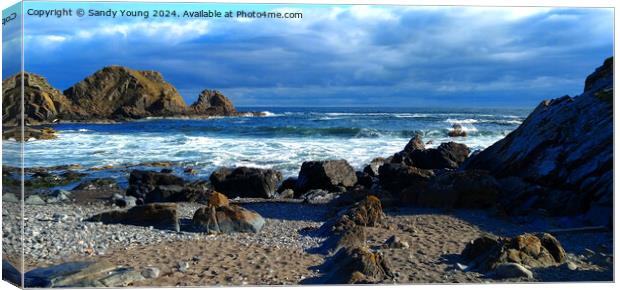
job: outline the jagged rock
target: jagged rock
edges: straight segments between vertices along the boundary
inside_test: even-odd
[[[502,263],[497,266],[494,273],[497,278],[524,278],[533,279],[533,273],[522,265],[515,263]]]
[[[227,197],[223,194],[215,191],[212,191],[207,194],[207,197],[208,201],[207,206],[212,207],[228,206],[229,205],[229,201]]]
[[[613,204],[613,107],[610,102],[613,98],[613,58],[608,58],[603,65],[587,78],[583,94],[572,98],[567,96],[549,101],[543,101],[526,119],[517,129],[501,140],[479,153],[473,156],[462,166],[466,169],[484,169],[499,177],[516,176],[532,183],[559,190],[559,194],[550,198],[545,195],[538,196],[541,200],[537,205],[553,214],[567,215],[587,212],[594,205],[611,209]],[[609,215],[612,211],[600,211],[602,218],[597,221],[609,226],[612,220]],[[524,202],[535,195],[529,195],[522,199]]]
[[[247,233],[258,233],[265,223],[265,220],[256,212],[234,205],[226,205],[224,206],[216,207],[210,206],[201,208],[196,211],[193,217],[193,223],[208,232],[223,233],[225,234],[238,232]]]
[[[453,169],[457,168],[468,158],[470,151],[468,147],[464,144],[452,142],[442,143],[436,148],[421,150],[414,150],[405,155],[406,151],[400,154],[404,154],[403,161],[405,164],[423,169]]]
[[[129,185],[126,192],[127,195],[136,197],[139,203],[176,201],[183,198],[178,195],[184,195],[184,189],[185,181],[181,178],[172,174],[151,171],[133,170],[130,174],[129,181]]]
[[[70,100],[59,91],[52,87],[44,77],[31,73],[23,72],[24,87],[23,91],[25,111],[25,124],[34,125],[44,123],[52,123],[56,119],[61,119],[76,115],[83,115],[83,112],[74,106]],[[20,124],[21,114],[21,96],[22,90],[21,86],[22,74],[20,73],[3,80],[2,85],[3,102],[2,109],[3,111],[2,118],[4,126],[15,126]]]
[[[467,264],[471,265],[472,269],[482,272],[494,271],[500,265],[506,263],[515,263],[530,267],[544,267],[557,265],[565,262],[565,254],[563,249],[559,242],[554,237],[547,233],[531,234],[526,233],[512,238],[497,238],[485,235],[473,241],[465,247],[461,255]]]
[[[274,197],[278,183],[283,179],[282,174],[278,171],[270,169],[248,168],[249,167],[223,168],[218,169],[212,173],[209,179],[215,190],[219,191],[231,197],[256,197],[269,198]]]
[[[200,94],[196,102],[191,105],[191,109],[200,114],[211,115],[229,115],[237,112],[231,101],[225,96],[220,92],[216,90],[203,90]]]
[[[167,230],[179,231],[180,229],[178,218],[177,205],[173,203],[152,203],[148,204],[135,206],[126,210],[113,210],[95,215],[88,219],[88,221],[95,222],[102,222],[106,224],[124,224],[140,226],[152,226],[156,228]]]
[[[414,137],[409,140],[403,151],[407,154],[417,150],[425,150],[425,145],[422,139],[421,135],[417,134]]]
[[[375,196],[370,195],[363,200],[357,203],[348,209],[341,215],[336,220],[332,227],[332,232],[343,232],[356,226],[367,226],[372,227],[381,224],[385,216],[383,212],[380,200]]]
[[[339,187],[353,187],[357,181],[355,171],[351,165],[345,160],[327,160],[325,161],[313,161],[303,162],[298,177],[296,185],[295,194],[300,195],[312,189],[321,189],[329,191],[339,191]]]
[[[93,118],[129,119],[142,118],[150,116],[168,116],[183,113],[187,107],[182,97],[172,85],[165,81],[163,77],[159,72],[151,71],[139,71],[119,66],[108,66],[98,71],[63,92],[74,103],[78,104]]]
[[[381,157],[377,157],[377,158],[372,159],[370,163],[365,167],[364,166],[363,172],[369,175],[374,177],[379,176],[379,169],[386,161],[385,159]],[[422,143],[422,149],[424,145]],[[412,142],[411,140],[410,143]]]
[[[379,283],[393,278],[394,275],[388,261],[384,258],[382,254],[373,252],[364,247],[348,247],[340,250],[331,258],[332,264],[331,271],[326,274],[324,280],[324,284],[368,283]]]

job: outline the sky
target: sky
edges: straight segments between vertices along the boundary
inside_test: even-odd
[[[194,102],[202,89],[219,89],[238,106],[470,107],[509,107],[532,108],[545,99],[581,93],[586,76],[613,54],[613,9],[585,8],[580,9],[376,6],[183,4],[155,5],[136,3],[59,3],[25,2],[24,10],[65,8],[150,10],[155,9],[235,11],[239,10],[303,12],[303,19],[217,19],[175,18],[79,17],[45,18],[24,15],[25,70],[45,76],[58,89],[63,90],[107,65],[120,65],[141,70],[158,70],[176,87],[188,103]],[[3,76],[13,74],[3,67]]]

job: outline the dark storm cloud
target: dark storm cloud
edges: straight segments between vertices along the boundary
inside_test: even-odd
[[[533,106],[543,99],[579,93],[586,75],[613,53],[613,11],[609,9],[467,8],[425,7],[324,7],[280,8],[304,11],[304,20],[266,20],[240,21],[227,19],[217,20],[123,20],[105,21],[89,19],[50,22],[33,19],[26,21],[26,69],[47,76],[54,86],[64,89],[105,65],[116,64],[134,68],[159,70],[191,102],[203,88],[219,88],[238,105],[329,106]]]

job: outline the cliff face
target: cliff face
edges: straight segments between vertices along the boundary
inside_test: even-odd
[[[231,101],[220,92],[216,90],[205,90],[201,92],[197,101],[191,105],[191,110],[197,114],[218,115],[229,115],[237,112]]]
[[[85,110],[91,117],[98,118],[122,119],[129,118],[142,118],[152,116],[166,116],[183,113],[186,109],[186,105],[182,97],[172,85],[165,81],[160,73],[153,71],[140,71],[118,66],[110,66],[102,69],[63,92],[71,101]]]
[[[42,123],[50,123],[55,119],[60,117],[65,118],[74,118],[85,114],[82,109],[73,105],[71,101],[67,98],[59,91],[51,86],[46,79],[38,75],[30,73],[24,73],[24,91],[25,123],[34,125]],[[18,116],[21,112],[20,108],[21,96],[21,74],[17,74],[6,79],[2,82],[3,104],[3,121],[4,125],[15,125],[19,124]]]
[[[576,213],[589,211],[594,215],[596,211],[610,213],[613,205],[613,58],[609,58],[587,78],[583,93],[573,98],[567,96],[542,102],[514,132],[483,151],[469,158],[462,169],[484,169],[499,177],[517,176],[528,182],[561,192],[561,194],[552,194],[549,190],[530,194],[520,199],[533,201],[541,207],[557,213]]]

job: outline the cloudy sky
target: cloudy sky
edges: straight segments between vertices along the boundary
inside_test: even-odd
[[[53,85],[62,90],[107,65],[122,65],[137,69],[159,70],[180,92],[189,104],[204,88],[219,89],[239,106],[360,106],[411,107],[533,107],[544,99],[581,93],[585,77],[613,53],[613,9],[493,8],[455,7],[352,6],[249,6],[193,4],[158,7],[179,11],[196,9],[282,11],[303,11],[303,19],[210,19],[169,18],[165,19],[73,17],[44,19],[25,15],[25,70],[46,76]],[[27,8],[141,9],[154,7],[141,4],[51,4],[26,2]]]

